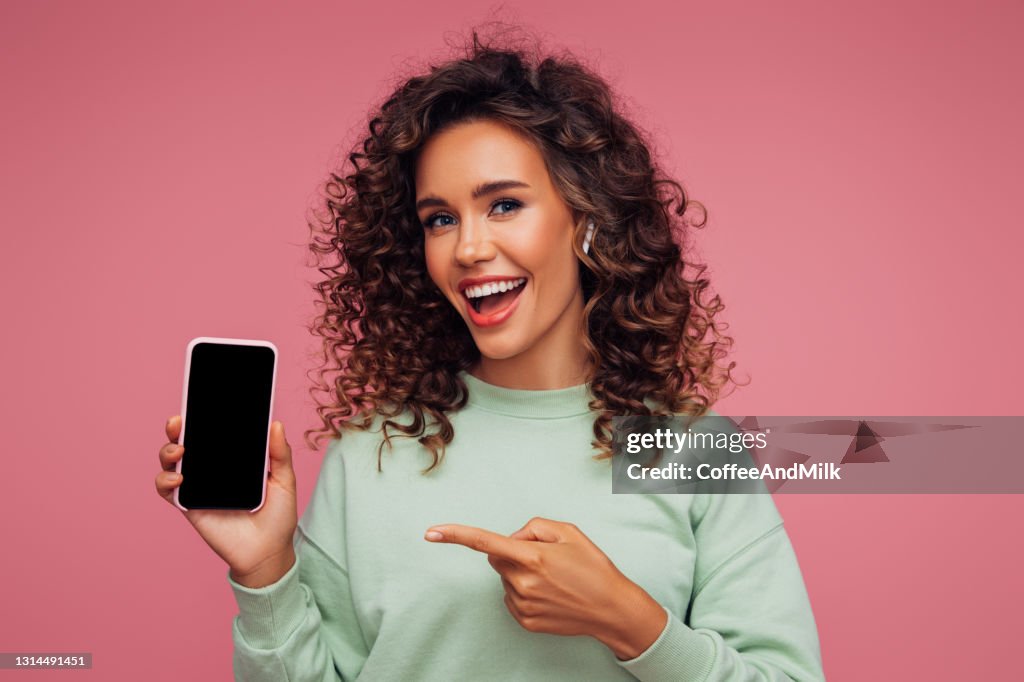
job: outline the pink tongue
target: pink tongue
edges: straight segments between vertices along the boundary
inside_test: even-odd
[[[504,292],[483,297],[480,309],[481,314],[487,315],[505,308],[514,298],[518,296],[524,286],[520,285],[514,289]]]

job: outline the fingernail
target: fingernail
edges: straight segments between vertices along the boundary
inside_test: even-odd
[[[176,481],[180,479],[181,475],[177,473],[171,473],[169,477],[167,478],[172,481]]]
[[[440,532],[435,530],[431,530],[426,532],[425,539],[432,541],[437,541],[443,539],[443,534]]]

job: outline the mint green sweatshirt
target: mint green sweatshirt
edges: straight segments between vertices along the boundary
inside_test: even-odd
[[[451,415],[455,436],[437,470],[421,475],[431,456],[414,438],[394,436],[377,473],[379,418],[373,431],[346,433],[327,448],[313,494],[294,535],[297,563],[277,583],[257,589],[243,587],[228,577],[240,609],[233,625],[235,678],[249,682],[300,682],[316,680],[453,681],[641,680],[645,682],[732,680],[823,680],[816,626],[796,557],[770,494],[613,494],[610,460],[593,461],[591,397],[588,385],[542,391],[506,389],[461,373],[469,389],[469,405]],[[423,535],[430,525],[458,522],[510,535],[535,516],[576,524],[630,580],[644,588],[667,612],[668,622],[656,641],[637,657],[623,662],[593,637],[533,633],[523,628],[505,608],[502,582],[483,554],[459,545],[428,542]]]

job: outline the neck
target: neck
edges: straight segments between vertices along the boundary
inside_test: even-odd
[[[529,390],[551,390],[577,386],[590,382],[590,365],[585,363],[570,365],[560,361],[556,363],[536,363],[521,370],[518,363],[511,363],[507,361],[482,358],[478,364],[469,370],[470,374],[484,382],[506,388]]]

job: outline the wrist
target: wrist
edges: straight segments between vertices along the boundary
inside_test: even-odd
[[[622,590],[614,610],[606,620],[606,626],[595,637],[611,650],[619,660],[629,660],[637,657],[649,648],[658,638],[667,624],[667,615],[663,607],[644,590],[634,583],[630,583],[629,589]]]
[[[232,568],[230,574],[231,578],[238,584],[251,589],[258,589],[278,582],[292,567],[297,562],[293,547],[289,546],[286,550],[270,557],[261,562],[254,568],[245,572],[239,572]]]

